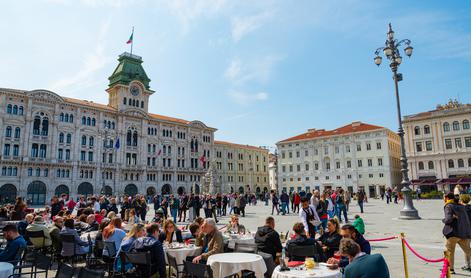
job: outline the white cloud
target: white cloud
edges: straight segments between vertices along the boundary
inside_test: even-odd
[[[239,58],[234,58],[229,65],[225,72],[224,76],[230,81],[236,85],[242,85],[249,82],[253,82],[266,83],[270,79],[273,72],[274,68],[278,62],[283,59],[279,56],[273,55],[270,55],[257,59],[247,63],[242,62]]]
[[[272,18],[274,13],[271,11],[266,11],[252,16],[244,17],[236,17],[232,18],[231,22],[232,30],[232,37],[235,42],[240,41],[243,37],[259,28],[270,19]]]
[[[49,86],[53,91],[58,91],[59,94],[70,93],[74,91],[80,91],[85,88],[88,88],[97,84],[103,80],[98,80],[95,73],[104,67],[109,60],[105,54],[105,49],[106,43],[105,36],[107,35],[110,25],[110,18],[100,26],[96,45],[93,51],[86,56],[84,63],[81,69],[73,75],[64,77],[62,79],[58,80]]]
[[[246,106],[259,101],[264,101],[268,99],[268,94],[265,92],[250,93],[242,91],[229,91],[228,96],[234,100],[238,104]]]

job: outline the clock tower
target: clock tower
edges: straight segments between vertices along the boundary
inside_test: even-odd
[[[148,106],[149,96],[155,92],[149,86],[150,81],[142,66],[142,58],[139,56],[125,52],[118,57],[119,63],[109,78],[109,86],[107,90],[109,97],[109,105],[115,108],[119,111],[132,110],[138,110],[147,114],[148,111]]]

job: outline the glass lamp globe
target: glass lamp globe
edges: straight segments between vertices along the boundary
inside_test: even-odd
[[[385,47],[383,50],[384,54],[388,57],[392,55],[393,52],[391,48],[389,47]]]
[[[380,56],[376,56],[374,59],[375,64],[378,66],[380,65],[382,61],[382,57]]]
[[[407,46],[404,50],[405,54],[409,57],[411,56],[413,51],[413,47],[411,46]]]

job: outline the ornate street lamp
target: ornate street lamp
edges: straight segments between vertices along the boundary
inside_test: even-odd
[[[418,212],[413,205],[411,193],[410,183],[408,175],[408,166],[405,148],[404,133],[400,105],[398,86],[398,82],[402,80],[402,74],[397,72],[399,66],[402,62],[402,58],[400,54],[400,47],[404,45],[405,47],[403,51],[409,58],[412,54],[413,48],[410,40],[406,39],[398,41],[398,40],[394,38],[394,32],[390,23],[387,35],[387,39],[384,47],[378,48],[375,52],[375,56],[374,60],[375,64],[379,66],[382,61],[381,52],[383,52],[386,58],[390,61],[389,65],[393,73],[393,78],[395,86],[395,91],[397,111],[399,127],[398,134],[400,138],[401,150],[401,172],[402,174],[401,189],[404,199],[404,206],[400,212],[400,219],[420,219]]]

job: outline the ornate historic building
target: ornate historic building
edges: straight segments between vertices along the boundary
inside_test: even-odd
[[[470,126],[471,116],[471,104],[463,104],[450,100],[446,105],[438,105],[436,109],[404,117],[404,124],[407,156],[408,158],[410,175],[413,180],[414,187],[420,186],[423,191],[436,190],[451,190],[457,183],[468,187],[471,183],[471,130]]]
[[[214,152],[212,168],[215,168],[215,173],[221,186],[222,192],[261,193],[265,191],[269,191],[268,169],[269,153],[267,149],[259,147],[231,143],[220,141],[214,141]]]
[[[91,101],[68,98],[46,90],[27,91],[12,89],[0,89],[0,128],[3,133],[1,140],[1,151],[0,202],[10,201],[17,196],[26,197],[32,204],[45,204],[54,194],[69,193],[74,197],[80,194],[87,195],[104,193],[116,195],[125,193],[130,194],[177,193],[199,191],[201,179],[206,172],[213,154],[214,134],[216,130],[199,121],[190,121],[149,113],[149,98],[155,93],[149,87],[150,80],[143,69],[141,57],[124,52],[118,59],[119,63],[110,77],[107,92],[109,96],[108,104],[99,104]]]
[[[353,192],[361,188],[371,197],[375,196],[388,187],[393,187],[399,184],[401,179],[400,166],[400,149],[399,136],[387,128],[359,122],[354,122],[333,130],[315,129],[310,129],[305,133],[277,142],[278,154],[278,189],[287,191],[302,190],[309,191],[313,189],[323,190],[328,188],[333,189],[340,187]]]

